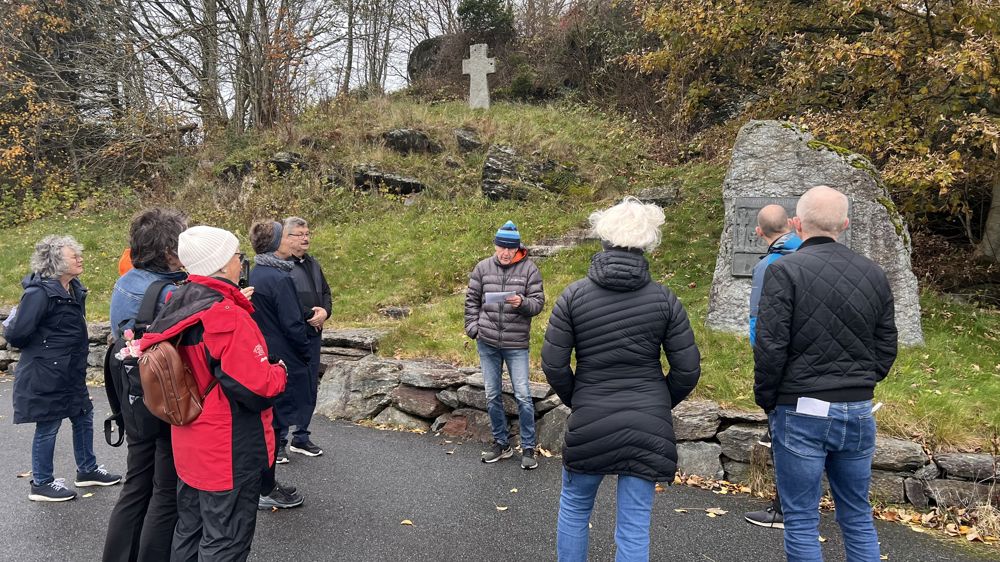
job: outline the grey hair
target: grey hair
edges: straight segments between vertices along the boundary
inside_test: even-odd
[[[660,228],[665,220],[664,212],[659,206],[652,204],[645,204],[633,196],[628,196],[620,203],[608,209],[592,213],[589,218],[593,233],[603,241],[617,247],[642,249],[647,252],[654,250],[659,244],[661,240]]]
[[[30,268],[37,275],[44,278],[58,278],[66,272],[69,266],[62,254],[62,250],[67,247],[71,249],[78,255],[82,254],[84,248],[72,236],[58,235],[48,235],[35,245],[35,250],[30,259]]]
[[[301,228],[309,226],[306,220],[296,216],[291,216],[284,219],[282,225],[283,228],[286,232],[293,228]]]

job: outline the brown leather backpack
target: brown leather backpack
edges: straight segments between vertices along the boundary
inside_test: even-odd
[[[179,341],[179,337],[157,343],[142,353],[138,362],[144,402],[149,411],[158,418],[172,425],[183,426],[192,423],[201,414],[203,401],[218,382],[214,377],[204,393],[199,393],[197,383],[190,369],[183,361],[175,345]]]

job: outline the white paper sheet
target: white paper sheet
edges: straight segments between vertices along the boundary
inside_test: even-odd
[[[503,302],[507,297],[515,295],[515,292],[511,291],[507,291],[505,292],[489,292],[485,293],[484,300],[484,304],[490,304]]]
[[[797,413],[821,417],[828,417],[830,402],[829,402],[807,397],[800,397],[797,402],[796,409]]]

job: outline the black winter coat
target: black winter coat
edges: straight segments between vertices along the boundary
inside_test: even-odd
[[[754,352],[755,364],[755,400],[768,413],[778,404],[796,404],[798,397],[810,397],[832,402],[870,401],[876,384],[887,375],[897,355],[897,332],[894,320],[894,300],[886,275],[877,264],[828,237],[815,237],[804,241],[798,251],[771,264],[766,272],[760,303]]]
[[[700,355],[684,308],[670,290],[651,280],[646,259],[638,252],[613,249],[594,255],[587,278],[573,283],[561,294],[550,318],[542,351],[542,368],[552,388],[572,411],[567,424],[563,459],[566,469],[580,473],[630,475],[653,481],[673,481],[677,458],[671,410],[693,390],[700,376]],[[661,364],[661,347],[671,368],[665,378]],[[576,350],[576,373],[569,364],[572,350]]]
[[[288,374],[286,390],[275,399],[274,406],[278,426],[285,427],[306,423],[315,408],[318,383],[317,370],[311,366],[311,351],[308,331],[313,329],[306,322],[294,283],[289,272],[273,267],[258,264],[250,271],[249,282],[255,288],[251,300],[255,310],[251,315],[265,338],[269,356],[273,363],[280,359],[286,363]]]
[[[89,347],[85,313],[86,288],[76,278],[71,281],[72,295],[65,290],[58,279],[46,278],[30,275],[23,280],[24,292],[14,318],[4,332],[9,344],[22,350],[16,370],[13,395],[14,423],[50,421],[74,416],[93,409],[86,385],[86,370]]]

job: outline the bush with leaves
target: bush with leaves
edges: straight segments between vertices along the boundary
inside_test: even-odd
[[[972,242],[980,241],[990,206],[991,192],[1000,182],[998,142],[1000,138],[1000,13],[994,0],[897,2],[888,0],[858,1],[743,0],[722,2],[692,0],[639,0],[635,6],[647,29],[661,37],[658,49],[634,53],[630,60],[637,69],[664,74],[663,99],[669,100],[679,121],[687,124],[691,133],[713,123],[736,118],[793,116],[830,141],[867,154],[883,169],[884,176],[902,210],[919,223],[943,215]],[[1000,208],[992,219],[1000,222]]]

